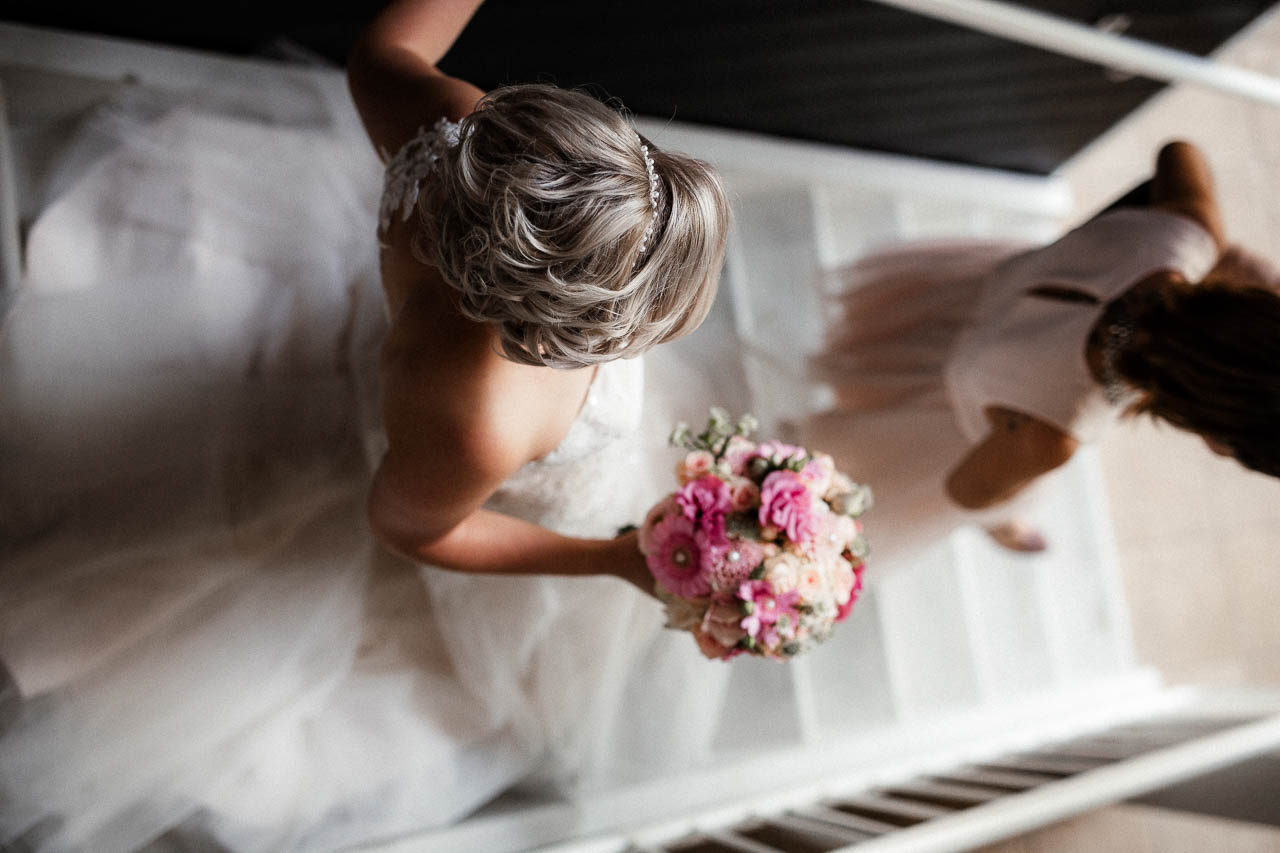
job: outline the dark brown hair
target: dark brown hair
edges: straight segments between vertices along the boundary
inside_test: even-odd
[[[1221,264],[1199,284],[1176,282],[1144,292],[1131,292],[1112,303],[1107,312],[1111,317],[1127,316],[1134,328],[1133,343],[1116,357],[1116,370],[1143,394],[1128,412],[1149,414],[1230,449],[1235,458],[1247,468],[1280,477],[1280,294],[1258,269],[1239,264]]]

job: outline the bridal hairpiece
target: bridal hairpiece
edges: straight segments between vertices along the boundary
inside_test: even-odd
[[[654,236],[655,229],[657,222],[658,200],[658,180],[654,162],[650,154],[649,149],[638,134],[636,134],[645,163],[648,176],[649,188],[649,196],[651,215],[649,223],[642,237],[636,264],[648,249],[651,240]]]

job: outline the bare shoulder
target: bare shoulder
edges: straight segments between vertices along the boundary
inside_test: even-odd
[[[522,399],[522,386],[508,375],[508,364],[496,356],[483,327],[463,322],[450,322],[451,318],[410,306],[400,312],[383,346],[380,368],[384,428],[391,454],[406,460],[431,459],[447,468],[459,467],[464,474],[503,478],[536,454],[536,418],[514,418],[511,410],[528,412],[528,401]]]
[[[986,438],[972,449],[951,472],[946,481],[947,492],[959,505],[971,509],[981,509],[1011,498],[1040,476],[1062,465],[1070,459],[1078,448],[1078,440],[1059,428],[1022,412],[997,406],[989,406],[986,410],[990,430]]]

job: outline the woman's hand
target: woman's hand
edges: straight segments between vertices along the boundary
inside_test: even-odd
[[[634,585],[648,595],[653,595],[655,581],[647,566],[645,559],[638,546],[638,531],[632,531],[608,541],[607,555],[602,566],[608,566],[607,571]]]

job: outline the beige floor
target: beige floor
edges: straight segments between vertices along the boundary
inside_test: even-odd
[[[1170,683],[1280,685],[1280,481],[1254,474],[1211,454],[1197,439],[1143,420],[1112,431],[1101,447],[1137,652],[1140,660],[1159,669]],[[1083,218],[1149,173],[1151,157],[1164,141],[1181,137],[1201,145],[1214,168],[1229,236],[1280,264],[1280,110],[1179,86],[1158,97],[1076,158],[1065,171],[1077,195],[1077,218]],[[980,853],[1199,853],[1203,850],[1280,852],[1280,829],[1145,807],[1124,805],[1103,809],[988,848]],[[1280,76],[1280,7],[1222,52],[1223,60]]]
[[[1111,432],[1102,451],[1139,659],[1158,667],[1170,682],[1280,684],[1280,481],[1247,472],[1235,463],[1212,456],[1197,439],[1141,420]],[[1167,139],[1184,138],[1201,145],[1214,169],[1229,237],[1280,263],[1280,110],[1189,87],[1177,87],[1162,94],[1074,159],[1065,172],[1076,192],[1078,216],[1083,217],[1149,174],[1153,154]],[[1280,6],[1222,51],[1224,61],[1280,76]]]
[[[975,853],[1129,853],[1204,853],[1209,850],[1224,853],[1280,853],[1280,829],[1270,827],[1143,806],[1123,805],[1100,810],[1047,828],[1043,830],[983,848]]]

